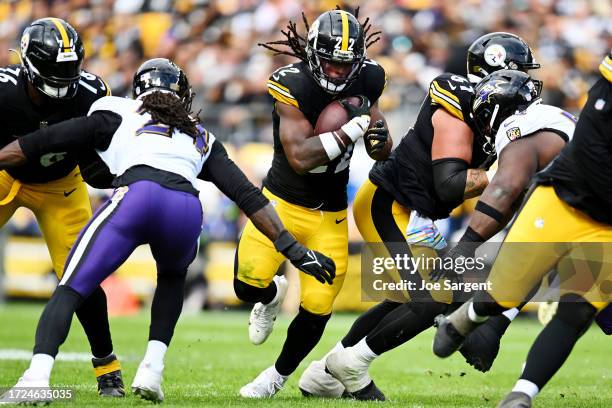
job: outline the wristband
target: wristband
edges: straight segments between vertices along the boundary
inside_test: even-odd
[[[354,142],[364,135],[367,130],[370,123],[370,115],[362,115],[352,119],[341,127],[341,130]]]
[[[320,140],[327,155],[330,161],[334,159],[339,156],[342,152],[332,132],[327,132],[319,135]]]

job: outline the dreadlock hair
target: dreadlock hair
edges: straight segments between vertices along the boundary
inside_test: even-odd
[[[274,55],[286,55],[300,59],[302,61],[307,61],[307,54],[306,52],[307,40],[297,32],[297,24],[290,20],[285,30],[280,30],[286,39],[282,40],[273,41],[265,43],[258,43],[258,45],[274,52]],[[366,49],[380,40],[380,35],[383,31],[376,31],[369,33],[372,27],[369,17],[359,24],[363,27],[364,33],[365,45]],[[307,34],[311,28],[303,11],[302,12],[302,20]],[[360,7],[355,8],[354,16],[358,19]],[[276,46],[283,46],[288,47],[290,51],[280,49]],[[337,4],[336,10],[342,10]]]
[[[142,97],[142,104],[140,110],[148,112],[151,116],[153,123],[160,123],[170,126],[170,135],[176,129],[196,139],[199,133],[196,126],[200,121],[196,118],[192,117],[191,113],[187,111],[181,100],[174,94],[167,92],[155,91]]]

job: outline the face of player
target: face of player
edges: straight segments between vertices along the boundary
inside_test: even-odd
[[[332,80],[337,79],[346,79],[350,75],[353,68],[353,63],[341,63],[328,60],[321,59],[320,61],[323,72]]]

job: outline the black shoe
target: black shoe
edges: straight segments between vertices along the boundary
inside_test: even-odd
[[[443,358],[448,357],[461,347],[465,337],[459,333],[447,317],[443,315],[438,315],[434,321],[434,325],[437,329],[434,339],[433,346],[433,351],[436,356]]]
[[[379,388],[375,384],[372,380],[366,387],[360,390],[350,393],[350,397],[357,400],[364,401],[384,401],[386,400],[385,396]]]
[[[467,363],[474,367],[477,371],[485,372],[489,371],[499,352],[501,335],[498,330],[496,330],[494,318],[492,318],[477,328],[466,337],[459,351],[465,358]],[[506,321],[508,319],[502,316]]]
[[[120,363],[117,359],[116,355],[112,354],[104,358],[92,358],[92,361],[96,375],[98,387],[98,395],[105,397],[124,397],[125,395],[124,386],[122,378]]]

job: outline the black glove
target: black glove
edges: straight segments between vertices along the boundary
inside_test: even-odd
[[[377,120],[373,127],[370,127],[365,133],[363,137],[367,153],[371,156],[376,154],[383,150],[386,144],[389,137],[389,132],[385,125],[383,120]]]
[[[349,103],[347,99],[343,99],[339,101],[344,108],[347,112],[350,120],[357,117],[364,115],[370,115],[370,102],[367,97],[360,95],[356,96],[361,99],[361,103],[359,106],[355,106]]]
[[[335,277],[335,272],[336,268],[333,260],[318,252],[308,249],[298,242],[288,231],[284,230],[274,242],[275,248],[280,252],[297,268],[303,272],[316,278],[319,282],[332,284]]]
[[[455,281],[462,282],[462,275],[456,273],[453,267],[457,262],[458,259],[463,258],[472,258],[475,256],[475,252],[480,243],[468,242],[459,242],[457,245],[444,254],[441,254],[442,261],[439,269],[438,266],[430,273],[430,278],[433,282],[446,278]]]

